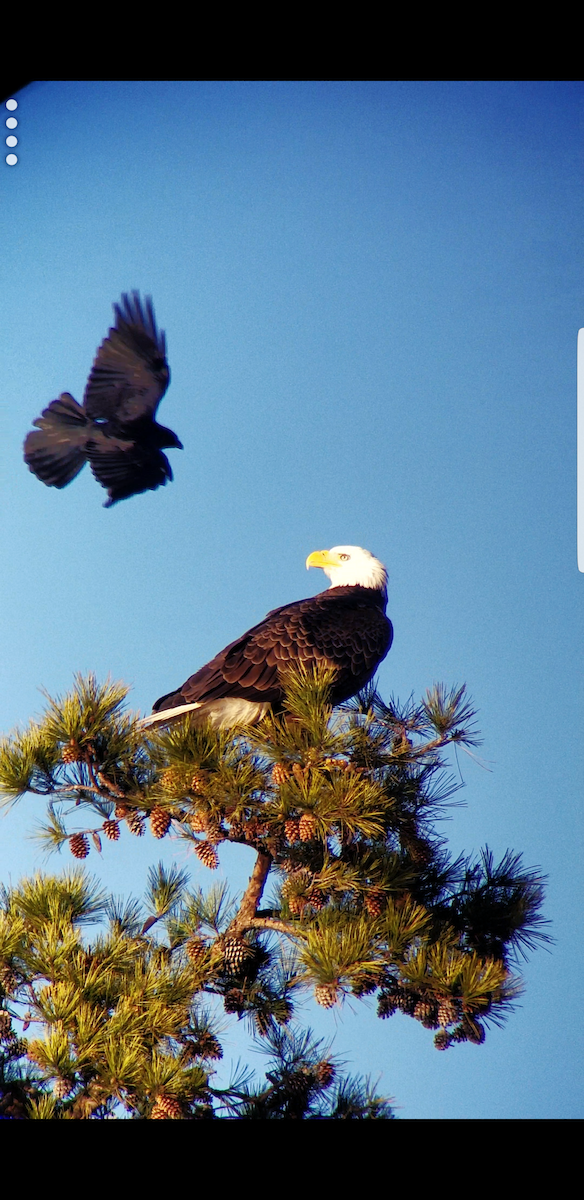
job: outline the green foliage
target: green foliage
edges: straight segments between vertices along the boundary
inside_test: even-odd
[[[5,740],[0,749],[0,787],[8,803],[28,793],[47,796],[47,819],[41,832],[46,846],[84,858],[107,839],[150,831],[157,840],[170,832],[186,841],[203,865],[213,870],[226,840],[252,853],[255,864],[244,896],[229,897],[227,887],[190,888],[188,871],[152,866],[144,906],[133,899],[106,897],[83,872],[36,878],[2,894],[0,917],[0,1094],[8,1115],[38,1119],[104,1119],[125,1114],[134,1119],[207,1119],[216,1116],[256,1119],[389,1119],[392,1109],[366,1082],[342,1077],[327,1051],[293,1026],[295,998],[309,987],[324,1008],[375,993],[381,1019],[402,1011],[433,1031],[437,1049],[483,1041],[487,1024],[504,1020],[522,984],[510,969],[527,950],[547,940],[542,916],[543,880],[510,851],[497,864],[487,848],[479,858],[451,860],[435,825],[458,789],[446,766],[449,746],[479,744],[466,689],[433,685],[420,705],[384,703],[373,687],[337,711],[329,703],[331,671],[289,673],[286,712],[248,728],[219,732],[184,721],[146,733],[124,709],[125,687],[78,677],[71,695],[49,701],[45,717]],[[214,1085],[223,1022],[242,1018],[271,1058],[265,1082],[239,1077],[223,1090]],[[11,1018],[26,1005],[34,1036],[26,1043],[15,1036]]]

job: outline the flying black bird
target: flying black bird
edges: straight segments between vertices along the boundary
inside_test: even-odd
[[[331,587],[317,595],[273,610],[257,625],[227,647],[179,688],[156,701],[152,715],[142,721],[144,727],[167,724],[190,712],[194,722],[208,721],[216,727],[256,723],[271,709],[277,712],[281,709],[284,697],[282,674],[291,663],[320,663],[337,669],[330,696],[334,706],[342,703],[366,685],[389,650],[393,639],[393,628],[385,613],[387,602],[387,573],[383,564],[366,550],[352,546],[337,546],[330,550],[313,552],[307,559],[306,567],[321,567],[331,580]]]
[[[173,431],[156,423],[155,414],[170,380],[164,332],[157,330],[151,297],[146,297],[143,305],[137,291],[131,295],[123,294],[119,305],[114,303],[116,323],[98,349],[86,387],[81,407],[68,392],[53,401],[33,423],[38,428],[27,435],[24,445],[24,458],[31,471],[46,485],[62,488],[71,482],[88,460],[95,478],[109,492],[106,507],[140,492],[157,488],[173,478],[170,465],[162,450],[166,448],[184,448]]]

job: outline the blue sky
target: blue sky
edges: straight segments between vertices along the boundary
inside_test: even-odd
[[[309,551],[341,543],[365,545],[387,564],[395,642],[378,675],[382,694],[419,697],[435,681],[467,685],[479,711],[484,768],[462,753],[451,769],[466,784],[444,830],[454,855],[488,845],[500,856],[509,846],[550,877],[546,909],[556,944],[530,957],[521,1007],[483,1045],[436,1053],[427,1030],[401,1015],[380,1023],[362,1001],[333,1016],[308,1003],[303,1013],[322,1037],[331,1036],[353,1070],[372,1074],[404,1119],[582,1117],[582,1041],[574,1010],[582,985],[582,602],[584,582],[576,561],[576,334],[583,324],[581,127],[584,85],[569,81],[44,82],[18,93],[18,165],[3,166],[0,199],[3,221],[0,482],[3,569],[0,590],[3,641],[0,728],[7,732],[42,711],[41,687],[61,695],[79,670],[122,679],[132,686],[131,705],[143,712],[272,608],[321,589],[327,580],[303,567]],[[111,303],[133,287],[151,295],[167,342],[172,379],[158,417],[177,432],[186,449],[169,452],[176,480],[167,487],[103,510],[104,494],[87,469],[62,493],[39,484],[22,462],[22,440],[43,407],[66,389],[80,401],[94,354],[112,319]],[[56,857],[45,864],[27,835],[41,812],[27,800],[0,820],[0,880],[70,864]],[[125,836],[87,864],[113,891],[140,894],[160,845]],[[245,880],[252,864],[228,849],[218,875]],[[162,855],[183,862],[183,848],[165,841]],[[213,881],[201,865],[188,860],[197,884]],[[245,1045],[237,1029],[228,1046],[236,1057]]]

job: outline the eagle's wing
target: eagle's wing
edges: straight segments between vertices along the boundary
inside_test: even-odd
[[[91,431],[91,425],[84,411],[69,393],[63,393],[58,399],[52,402],[33,423],[37,428],[28,434],[24,443],[24,459],[31,471],[48,486],[64,488],[78,473],[86,462],[86,444]]]
[[[293,662],[322,662],[333,666],[337,672],[332,691],[333,703],[338,704],[351,696],[367,683],[388,651],[392,641],[392,627],[379,605],[371,601],[361,588],[329,589],[319,595],[272,611],[263,621],[225,649],[191,677],[176,691],[160,698],[154,706],[154,713],[183,705],[227,698],[238,698],[278,705],[283,699],[282,672]]]
[[[98,482],[107,489],[109,498],[104,506],[109,507],[121,500],[142,492],[155,489],[173,478],[170,465],[165,455],[158,449],[148,444],[107,436],[96,431],[87,445],[86,453],[93,473]]]
[[[112,422],[118,426],[124,426],[144,418],[153,419],[158,405],[168,386],[170,374],[166,356],[165,334],[157,329],[151,298],[147,297],[142,305],[138,291],[131,295],[123,294],[119,305],[114,305],[116,323],[98,349],[84,394],[84,409],[92,419]]]

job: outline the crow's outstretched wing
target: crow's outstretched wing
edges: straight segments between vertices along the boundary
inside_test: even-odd
[[[153,490],[173,479],[170,465],[165,455],[156,447],[137,441],[129,441],[97,434],[87,445],[87,454],[93,474],[100,484],[107,489],[109,498],[104,506],[109,507],[121,500],[147,490]]]
[[[48,486],[64,488],[78,473],[86,462],[86,444],[91,431],[91,424],[82,408],[69,393],[63,393],[58,399],[52,402],[33,423],[37,428],[27,435],[24,445],[24,459],[31,471]]]
[[[165,334],[157,329],[151,298],[147,296],[143,304],[137,291],[131,295],[123,294],[119,305],[114,305],[116,323],[98,349],[85,391],[83,404],[88,416],[94,420],[109,421],[120,428],[145,418],[153,420],[159,403],[168,386],[170,374],[166,356]]]

